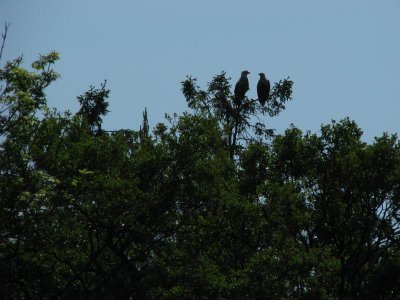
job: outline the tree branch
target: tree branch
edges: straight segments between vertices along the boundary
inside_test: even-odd
[[[7,37],[8,28],[10,27],[10,23],[5,22],[5,26],[4,31],[2,34],[2,42],[0,50],[0,62],[2,57],[4,46],[5,46],[5,42]]]

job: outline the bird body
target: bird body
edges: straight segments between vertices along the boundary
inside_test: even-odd
[[[268,79],[266,77],[264,73],[259,73],[260,78],[257,85],[257,89],[258,99],[261,105],[264,106],[269,97],[270,91],[270,83]]]
[[[235,86],[234,92],[235,98],[236,98],[238,102],[244,99],[246,93],[249,89],[249,82],[247,76],[251,72],[246,71],[242,71],[240,79],[238,81]]]

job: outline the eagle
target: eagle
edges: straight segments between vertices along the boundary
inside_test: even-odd
[[[249,82],[247,76],[250,72],[246,70],[241,72],[241,76],[237,83],[236,83],[234,91],[235,99],[236,97],[237,102],[239,102],[244,99],[246,93],[249,89]]]
[[[266,77],[264,73],[259,73],[260,78],[257,85],[257,89],[258,99],[261,105],[264,106],[269,97],[270,91],[270,83],[268,79]]]

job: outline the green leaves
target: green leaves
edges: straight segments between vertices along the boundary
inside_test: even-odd
[[[320,133],[304,133],[293,125],[280,135],[273,136],[260,116],[274,116],[284,109],[291,97],[293,83],[288,79],[277,82],[265,107],[246,97],[241,104],[233,101],[229,79],[224,72],[214,77],[204,90],[197,86],[194,78],[189,77],[182,84],[182,91],[193,113],[167,116],[168,124],[158,123],[151,133],[146,110],[140,130],[105,131],[101,128],[102,118],[108,111],[108,90],[105,82],[98,88],[92,87],[78,98],[81,108],[77,114],[59,112],[46,106],[44,88],[58,77],[51,67],[59,55],[53,52],[33,63],[33,73],[20,67],[21,58],[8,63],[0,72],[2,82],[0,120],[0,277],[3,287],[0,296],[4,298],[55,298],[166,299],[189,298],[230,299],[353,299],[374,298],[397,299],[399,278],[398,266],[400,187],[400,144],[396,136],[383,135],[370,144],[362,141],[362,130],[349,118],[322,126]]]
[[[55,51],[53,51],[45,55],[40,55],[39,59],[36,61],[32,63],[32,67],[36,70],[41,71],[45,71],[43,72],[49,71],[49,69],[50,65],[55,63],[58,59],[59,61],[59,53]]]
[[[280,230],[284,236],[294,235],[296,240],[303,245],[307,251],[327,248],[330,252],[330,258],[333,264],[338,263],[338,270],[321,274],[327,278],[326,294],[334,297],[357,298],[369,294],[362,288],[368,281],[365,272],[374,270],[376,261],[390,254],[391,247],[399,241],[398,221],[394,214],[397,201],[393,194],[397,189],[399,176],[394,182],[393,172],[399,171],[400,164],[392,158],[398,157],[398,142],[395,137],[380,137],[375,144],[369,145],[361,141],[361,131],[353,121],[345,119],[322,127],[320,136],[308,134],[304,135],[295,128],[286,131],[285,135],[276,137],[273,144],[274,153],[271,163],[271,180],[278,182],[272,186],[270,182],[265,189],[267,207],[272,214],[270,219],[276,224],[286,224]],[[379,152],[379,157],[385,157],[386,167],[382,166],[373,153]],[[278,218],[286,215],[286,221]],[[272,203],[267,203],[269,197]],[[291,194],[287,193],[291,189]]]
[[[90,129],[93,133],[96,132],[99,134],[101,133],[102,116],[106,115],[109,112],[107,108],[108,108],[109,104],[106,100],[109,96],[110,90],[106,89],[106,85],[107,81],[105,80],[101,85],[101,87],[97,89],[93,86],[90,86],[90,89],[82,95],[77,97],[81,107],[77,115],[83,116],[88,123]]]
[[[246,97],[241,101],[236,101],[231,91],[231,86],[230,82],[231,78],[227,77],[226,72],[221,72],[221,74],[214,76],[208,84],[207,90],[202,90],[196,83],[196,79],[188,75],[186,80],[182,82],[182,91],[189,107],[194,110],[196,114],[206,117],[217,118],[220,127],[224,133],[224,142],[229,150],[231,159],[240,154],[243,145],[273,136],[273,130],[266,127],[265,122],[260,122],[260,116],[268,115],[271,117],[278,115],[285,107],[285,103],[291,99],[293,82],[288,78],[275,83],[266,106],[260,105],[256,99],[250,99]]]

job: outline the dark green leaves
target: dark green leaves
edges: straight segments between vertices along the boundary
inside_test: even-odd
[[[102,116],[106,115],[109,111],[108,110],[109,103],[106,101],[109,96],[110,90],[106,89],[106,85],[107,81],[106,80],[102,83],[100,88],[95,88],[94,86],[90,86],[90,89],[82,95],[77,97],[81,107],[78,114],[84,117],[88,123],[90,129],[94,132],[101,133]]]
[[[383,135],[370,144],[362,142],[362,132],[355,122],[346,119],[323,126],[320,133],[304,133],[293,125],[280,135],[273,136],[262,117],[277,115],[291,98],[293,82],[288,79],[276,83],[265,106],[245,97],[241,103],[233,101],[229,77],[223,72],[213,78],[203,91],[190,76],[182,84],[182,91],[193,112],[166,118],[170,124],[160,123],[150,130],[146,109],[140,130],[105,131],[101,128],[102,118],[108,111],[108,90],[105,82],[98,88],[92,87],[78,98],[81,108],[77,114],[59,112],[46,106],[44,88],[57,77],[50,67],[59,56],[51,52],[33,64],[34,72],[20,68],[21,59],[10,62],[0,71],[3,87],[1,91],[0,188],[0,298],[49,299],[56,298],[125,299],[397,299],[399,291],[400,200],[400,145],[396,136]]]

